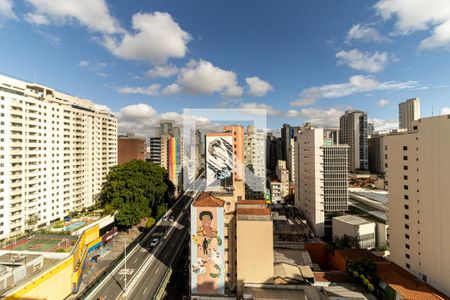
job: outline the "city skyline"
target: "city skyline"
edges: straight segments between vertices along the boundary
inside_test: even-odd
[[[326,3],[322,1],[311,3],[284,2],[275,4],[268,1],[253,3],[221,2],[172,3],[162,2],[122,4],[118,1],[107,2],[100,0],[55,6],[49,1],[4,1],[0,2],[0,35],[9,41],[0,50],[3,59],[0,65],[3,74],[36,82],[87,98],[106,106],[119,117],[119,131],[150,135],[149,128],[156,127],[160,118],[180,120],[183,108],[268,108],[268,128],[280,128],[283,123],[298,124],[309,121],[320,127],[337,127],[340,116],[348,109],[359,109],[367,112],[369,121],[378,129],[398,127],[397,104],[411,98],[420,97],[423,117],[449,112],[450,102],[444,97],[448,89],[446,79],[450,72],[445,63],[450,38],[441,27],[450,22],[449,5],[444,1],[437,1],[434,9],[428,9],[426,1],[417,1],[412,5],[407,1],[383,1]],[[29,51],[31,45],[41,51]],[[84,14],[88,7],[92,14]],[[430,12],[421,15],[426,8]]]

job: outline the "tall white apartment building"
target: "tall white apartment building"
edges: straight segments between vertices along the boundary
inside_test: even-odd
[[[311,127],[304,127],[301,131],[297,133],[297,147],[298,159],[296,163],[296,172],[297,176],[296,183],[295,206],[303,213],[309,224],[317,235],[321,237],[327,235],[331,237],[332,217],[343,214],[348,208],[348,145],[335,145],[331,139],[323,138],[327,136],[323,129]]]
[[[386,157],[386,171],[388,183],[389,199],[389,209],[388,213],[390,258],[389,259],[437,289],[450,296],[450,206],[450,160],[448,156],[450,152],[450,115],[424,118],[412,123],[412,130],[402,134],[385,136]]]
[[[418,98],[410,98],[412,99],[407,99],[405,102],[399,103],[399,128],[401,129],[405,129],[412,130],[412,122],[419,119],[420,117],[420,99]]]
[[[117,119],[108,112],[98,108],[95,104],[87,100],[68,95],[38,84],[26,82],[0,75],[0,240],[14,236],[41,225],[45,225],[62,218],[72,212],[94,204],[110,168],[117,164]]]
[[[266,135],[262,129],[258,129],[253,125],[249,125],[244,136],[244,160],[245,166],[252,172],[246,172],[246,199],[263,199],[266,188],[266,158],[265,154],[266,146]]]

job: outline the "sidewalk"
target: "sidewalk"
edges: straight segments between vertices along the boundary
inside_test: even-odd
[[[128,246],[132,241],[138,237],[141,234],[136,225],[127,232],[120,232],[107,244],[94,251],[87,256],[85,264],[82,275],[82,281],[79,288],[79,292],[77,294],[73,294],[65,299],[75,299],[80,292],[84,290],[87,285],[96,278],[100,274],[124,251],[124,247]],[[91,258],[96,255],[101,255],[97,258],[97,262],[92,262]]]

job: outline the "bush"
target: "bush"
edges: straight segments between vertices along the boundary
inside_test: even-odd
[[[155,218],[151,217],[147,220],[146,226],[146,230],[147,228],[148,230],[152,228],[154,226],[156,222]]]

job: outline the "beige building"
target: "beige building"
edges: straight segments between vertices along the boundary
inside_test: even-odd
[[[405,101],[406,102],[399,103],[399,128],[402,129],[412,130],[412,122],[419,119],[420,117],[420,99],[418,98],[413,98]]]
[[[360,172],[364,172],[369,170],[368,159],[368,151],[367,112],[351,110],[350,111],[346,111],[344,115],[340,117],[339,143],[349,145],[349,170],[351,173]]]
[[[412,123],[412,130],[400,135],[386,136],[385,141],[387,157],[386,166],[389,196],[389,210],[388,215],[389,233],[388,238],[390,249],[390,259],[397,264],[437,289],[450,296],[450,238],[450,203],[449,199],[450,191],[450,161],[448,157],[450,150],[450,115],[441,116],[421,119]]]
[[[0,240],[20,234],[27,230],[61,219],[70,213],[93,205],[110,168],[117,164],[117,118],[88,100],[68,95],[38,84],[26,82],[0,75],[0,225]]]
[[[242,292],[243,284],[256,283],[273,283],[274,269],[273,229],[273,224],[271,216],[271,212],[263,200],[243,200],[238,202],[236,218],[237,218],[237,273],[238,291]]]

